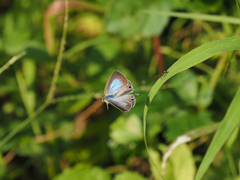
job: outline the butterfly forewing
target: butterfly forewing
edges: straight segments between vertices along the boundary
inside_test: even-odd
[[[126,87],[128,87],[130,82],[129,82],[123,74],[117,71],[115,71],[109,78],[105,87],[105,89],[104,94],[107,95],[118,95],[118,96],[122,94],[123,93],[124,93],[125,86]]]

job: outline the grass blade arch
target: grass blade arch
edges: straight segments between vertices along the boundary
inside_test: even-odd
[[[196,65],[206,60],[210,57],[218,53],[225,51],[236,50],[240,50],[240,35],[236,36],[216,41],[212,41],[194,49],[188,53],[186,54],[177,61],[167,70],[168,72],[163,77],[159,78],[156,82],[152,87],[148,95],[145,106],[144,105],[143,120],[143,128],[144,140],[146,148],[154,166],[157,168],[148,150],[148,148],[146,136],[146,128],[147,114],[149,106],[158,91],[162,85],[163,83],[176,74],[187,69]]]

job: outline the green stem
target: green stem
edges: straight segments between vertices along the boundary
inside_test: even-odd
[[[53,99],[56,87],[56,82],[57,82],[60,69],[63,57],[63,53],[66,41],[67,30],[68,22],[69,3],[69,1],[67,0],[65,2],[65,14],[64,19],[63,32],[61,40],[59,52],[56,65],[55,67],[54,74],[51,84],[51,86],[49,92],[47,96],[47,100],[45,100],[49,103],[51,103],[52,99]]]
[[[149,14],[154,14],[158,15],[174,17],[186,19],[200,20],[214,22],[226,23],[237,24],[239,25],[240,23],[240,19],[235,17],[224,16],[218,15],[212,15],[192,13],[180,12],[162,11],[146,10],[142,10],[141,12]]]
[[[19,54],[15,56],[14,56],[6,63],[0,68],[0,74],[4,71],[11,65],[17,61],[19,59],[25,55],[26,55],[26,51],[24,51]]]

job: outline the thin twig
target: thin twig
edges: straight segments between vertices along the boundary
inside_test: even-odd
[[[87,124],[87,122],[86,121],[89,116],[96,112],[96,110],[100,108],[103,104],[100,100],[97,100],[92,104],[78,116],[75,119],[75,129],[73,133],[73,137],[78,137],[80,133],[81,134],[84,131]]]
[[[57,82],[60,69],[62,61],[64,48],[65,47],[67,31],[68,21],[69,4],[69,1],[67,0],[65,2],[65,9],[66,7],[64,19],[63,32],[61,40],[59,52],[56,65],[55,67],[54,74],[51,84],[51,86],[49,92],[47,96],[47,100],[46,101],[48,104],[51,103],[52,99],[53,99],[56,87],[56,82]]]
[[[10,162],[11,162],[11,161],[16,155],[17,154],[13,151],[9,151],[5,156],[4,159],[4,163],[7,164]]]
[[[41,143],[49,141],[54,139],[62,135],[64,131],[63,131],[62,127],[61,129],[42,135],[38,136],[35,137],[35,142],[37,143]]]
[[[6,63],[0,68],[0,74],[4,71],[11,65],[17,61],[19,59],[25,55],[26,55],[26,51],[24,51],[18,54],[19,55],[14,56]]]

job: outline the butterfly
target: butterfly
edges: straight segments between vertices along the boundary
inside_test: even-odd
[[[116,71],[112,73],[107,82],[105,88],[104,92],[104,96],[101,100],[107,104],[107,110],[108,108],[108,104],[110,104],[122,111],[128,111],[133,107],[135,106],[136,100],[134,95],[133,95],[129,93],[135,92],[134,91],[133,87],[130,81],[121,73],[118,71]]]

